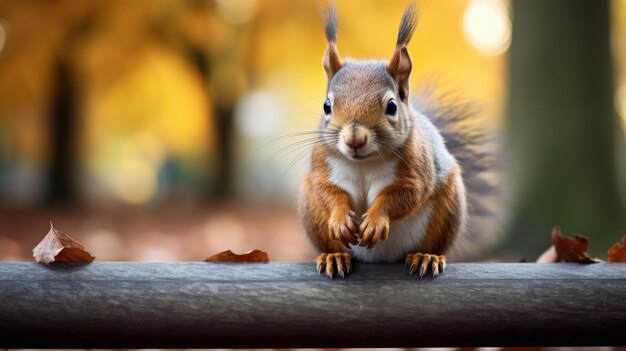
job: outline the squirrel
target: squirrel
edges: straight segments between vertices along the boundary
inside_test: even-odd
[[[409,84],[412,62],[407,47],[417,25],[419,13],[414,2],[410,2],[403,12],[395,49],[389,61],[341,59],[337,46],[338,21],[333,3],[322,14],[328,47],[322,61],[327,77],[327,97],[323,104],[323,112],[316,142],[312,149],[309,170],[304,174],[298,208],[301,221],[311,241],[321,252],[316,261],[318,273],[324,272],[331,279],[336,275],[344,278],[352,269],[352,259],[364,262],[405,262],[411,275],[417,272],[421,280],[429,270],[434,278],[446,269],[446,254],[466,231],[469,211],[480,212],[480,207],[468,202],[465,185],[483,185],[475,173],[487,168],[479,159],[486,155],[468,146],[481,138],[469,134],[456,124],[473,113],[465,106],[426,100],[419,111],[410,103]]]

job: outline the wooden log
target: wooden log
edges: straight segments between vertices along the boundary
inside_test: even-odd
[[[68,264],[0,263],[0,348],[205,348],[372,347],[587,346],[624,345],[626,332],[626,264],[542,264],[518,263],[450,264],[443,275],[435,279],[409,276],[407,268],[396,264],[384,265],[356,264],[349,278],[331,280],[317,273],[313,265],[304,263],[241,264],[189,263],[114,263]]]

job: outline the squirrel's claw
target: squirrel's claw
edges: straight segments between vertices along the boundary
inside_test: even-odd
[[[334,216],[329,220],[328,225],[330,235],[333,240],[337,240],[341,242],[346,248],[350,248],[350,244],[355,245],[357,244],[357,240],[356,233],[358,233],[358,228],[354,220],[354,212],[350,211],[347,216]]]
[[[379,241],[383,241],[387,239],[389,234],[389,220],[387,217],[380,215],[373,215],[368,212],[361,216],[363,220],[359,228],[361,239],[360,246],[370,249],[374,247]]]
[[[409,274],[412,275],[416,272],[418,272],[420,280],[425,276],[429,269],[432,273],[433,278],[444,272],[446,265],[446,257],[442,255],[416,253],[414,254],[408,254],[405,261],[406,265],[410,268]]]
[[[359,232],[359,230],[358,229],[362,221],[356,217],[356,215],[354,211],[350,211],[349,213],[350,221],[351,219],[351,224],[350,229],[353,230],[354,233],[358,234]]]
[[[346,252],[338,252],[336,253],[324,253],[320,254],[316,260],[316,263],[318,274],[321,274],[322,270],[331,280],[335,275],[335,274],[343,278],[350,273],[352,267],[351,264],[351,255]]]

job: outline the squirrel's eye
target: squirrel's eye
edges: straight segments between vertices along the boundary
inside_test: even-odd
[[[323,108],[326,115],[330,114],[331,112],[331,103],[329,99],[327,98],[324,103]]]
[[[395,99],[391,98],[387,103],[385,114],[392,116],[395,116],[397,112],[397,105]]]

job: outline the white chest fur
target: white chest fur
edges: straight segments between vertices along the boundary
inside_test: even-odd
[[[352,210],[356,213],[358,219],[366,212],[382,189],[393,182],[395,178],[395,161],[381,162],[352,162],[338,157],[329,159],[329,164],[331,171],[331,182],[350,193]],[[416,251],[426,230],[431,212],[431,204],[409,217],[391,223],[389,237],[386,241],[380,242],[372,249],[368,249],[353,245],[350,250],[355,259],[366,262],[394,262],[402,260],[407,253]]]
[[[359,216],[367,210],[382,189],[393,182],[395,177],[395,161],[390,161],[386,163],[381,161],[361,162],[353,162],[337,157],[333,157],[329,159],[329,164],[331,171],[331,182],[346,190],[351,195],[351,202],[352,210]]]

